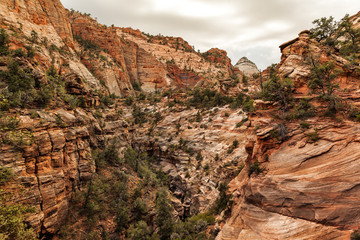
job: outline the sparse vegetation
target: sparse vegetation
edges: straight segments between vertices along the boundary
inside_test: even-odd
[[[275,68],[275,66],[273,66],[270,71],[270,79],[263,84],[263,88],[261,94],[263,99],[267,101],[273,101],[277,102],[282,110],[288,110],[293,99],[293,89],[294,85],[291,79],[281,79],[277,74]]]
[[[248,174],[249,178],[253,173],[258,174],[262,173],[265,169],[261,167],[261,165],[256,159],[255,162],[251,163],[249,167]]]
[[[313,143],[318,141],[319,140],[319,136],[318,131],[317,129],[313,129],[315,130],[306,134],[308,141]]]

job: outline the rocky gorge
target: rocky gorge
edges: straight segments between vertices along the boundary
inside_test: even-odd
[[[1,88],[0,121],[1,134],[0,159],[2,191],[11,195],[1,207],[17,204],[31,207],[32,211],[23,216],[25,221],[41,239],[187,239],[215,239],[219,240],[262,239],[349,239],[360,226],[359,190],[360,179],[359,98],[359,56],[344,57],[336,48],[315,39],[309,31],[300,32],[299,37],[280,46],[282,57],[280,63],[260,72],[254,63],[243,57],[234,67],[225,51],[214,48],[199,54],[182,38],[154,36],[133,29],[102,25],[87,14],[65,9],[59,0],[5,0],[0,3],[0,24],[3,38],[0,53]],[[334,91],[337,100],[319,99],[308,84],[317,64],[330,62],[340,71],[333,79],[338,86]],[[258,96],[277,77],[291,80],[293,84],[281,83],[280,87],[290,88],[291,98],[281,92],[274,98]],[[161,222],[160,187],[165,187],[171,221],[186,224],[167,226]],[[11,233],[6,239],[28,239]],[[125,214],[123,210],[131,206],[138,206]],[[186,226],[187,220],[195,226],[196,230]],[[350,19],[357,24],[358,14]],[[334,107],[336,113],[328,114]]]

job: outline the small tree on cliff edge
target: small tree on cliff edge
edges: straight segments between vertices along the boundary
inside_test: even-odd
[[[333,38],[334,34],[338,28],[339,24],[338,22],[333,19],[335,18],[331,16],[328,18],[324,17],[319,19],[317,19],[312,22],[315,26],[314,28],[310,29],[311,35],[314,38],[319,42],[324,41],[324,43],[330,46],[336,45],[335,44],[336,40],[337,39]]]
[[[360,48],[359,49],[360,41],[360,29],[355,28],[353,22],[350,18],[348,14],[340,21],[339,26],[339,33],[338,33],[340,37],[343,37],[347,40],[341,42],[341,46],[340,51],[343,56],[347,56],[355,54],[359,52]]]
[[[310,79],[307,84],[310,90],[311,89],[313,93],[317,93],[323,99],[329,101],[328,108],[328,112],[336,112],[337,98],[334,94],[334,91],[340,86],[334,80],[341,74],[342,70],[336,68],[335,63],[330,61],[324,63],[320,63],[317,59],[316,61],[313,57],[310,57],[310,64],[311,68],[310,75]]]
[[[156,224],[159,229],[159,231],[158,232],[161,240],[170,239],[170,237],[173,231],[174,226],[174,222],[172,216],[172,208],[169,201],[167,191],[166,189],[161,189],[156,195],[156,201],[155,199],[157,217],[156,218]]]
[[[282,79],[280,78],[275,70],[274,66],[272,66],[270,72],[270,79],[264,83],[263,84],[262,96],[264,100],[270,101],[274,101],[279,103],[281,109],[286,110],[290,107],[293,98],[292,95],[294,85],[291,79],[286,79],[288,78]]]
[[[4,55],[8,54],[8,53],[9,45],[8,47],[9,41],[9,35],[4,31],[6,30],[2,29],[0,31],[0,55]]]

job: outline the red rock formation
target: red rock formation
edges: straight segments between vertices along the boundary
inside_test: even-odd
[[[360,182],[357,172],[360,171],[360,157],[356,149],[360,148],[358,137],[358,123],[348,121],[336,122],[330,119],[324,119],[323,116],[311,118],[306,121],[309,125],[310,129],[301,128],[299,122],[279,122],[271,118],[268,110],[262,110],[250,117],[256,136],[250,138],[245,148],[249,155],[247,160],[250,167],[256,160],[261,163],[262,173],[256,174],[249,167],[229,184],[234,197],[235,204],[232,209],[232,216],[228,219],[217,239],[237,240],[242,239],[349,239],[351,232],[359,227],[360,217],[360,209],[355,202],[360,201],[360,196],[357,189]],[[309,38],[308,31],[302,31],[297,38],[280,46],[282,53],[282,60],[276,68],[282,76],[292,78],[295,84],[298,97],[306,97],[308,92],[305,82],[309,79],[310,63],[306,60],[312,56],[317,58],[320,63],[331,61],[345,72],[335,80],[352,93],[344,94],[339,91],[338,96],[344,101],[354,101],[350,96],[358,92],[359,78],[343,58],[330,49]],[[282,139],[277,135],[280,124],[287,138]],[[315,134],[316,140],[310,138]]]
[[[228,71],[228,74],[231,75],[234,73],[233,67],[231,63],[231,59],[227,56],[227,52],[224,50],[222,50],[217,48],[213,48],[202,54],[203,56],[206,60],[216,64],[220,64],[224,66],[225,66]]]
[[[71,28],[66,12],[65,8],[61,4],[60,0],[49,1],[45,0],[28,0],[30,1],[18,0],[13,1],[7,0],[3,0],[0,5],[0,15],[4,14],[3,17],[9,21],[14,21],[16,20],[15,24],[19,23],[23,24],[24,28],[32,27],[28,24],[41,25],[51,25],[64,42],[71,47],[73,47],[73,40]],[[10,16],[9,13],[15,14]],[[31,31],[30,28],[26,30]],[[33,30],[38,31],[37,28]]]
[[[180,69],[179,67],[174,64],[168,64],[167,67],[167,69],[169,73],[170,78],[174,79],[177,83],[180,88],[191,88],[195,86],[198,82],[204,80],[203,78],[193,72]]]
[[[98,45],[108,53],[120,66],[121,73],[117,75],[119,77],[117,85],[125,87],[119,89],[123,92],[130,88],[132,89],[131,83],[141,83],[143,91],[150,92],[155,90],[155,86],[159,89],[168,87],[168,83],[166,81],[166,71],[163,65],[159,62],[150,54],[138,47],[138,45],[130,41],[125,42],[117,35],[114,28],[109,28],[99,25],[97,22],[86,16],[78,14],[74,14],[71,22],[74,34],[92,42]],[[142,33],[136,32],[136,36]],[[129,32],[129,28],[124,30]]]

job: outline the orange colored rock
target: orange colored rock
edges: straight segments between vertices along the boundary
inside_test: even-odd
[[[196,74],[193,72],[180,69],[179,67],[173,64],[168,64],[167,67],[169,73],[171,78],[175,80],[180,88],[193,88],[199,81],[203,81],[204,79],[200,76]]]
[[[222,50],[217,48],[213,48],[207,51],[208,52],[203,53],[203,55],[206,60],[216,64],[220,64],[226,67],[227,70],[229,75],[231,75],[234,73],[230,58],[227,56],[227,52],[224,50]]]
[[[16,26],[20,25],[20,27],[30,35],[31,30],[35,30],[41,36],[45,36],[53,32],[57,34],[67,46],[73,47],[73,40],[71,28],[65,8],[63,6],[59,0],[50,1],[44,0],[28,0],[30,1],[20,0],[13,1],[5,0],[0,2],[0,16]],[[41,26],[46,26],[47,29],[41,30]],[[54,36],[49,36],[50,40]]]

